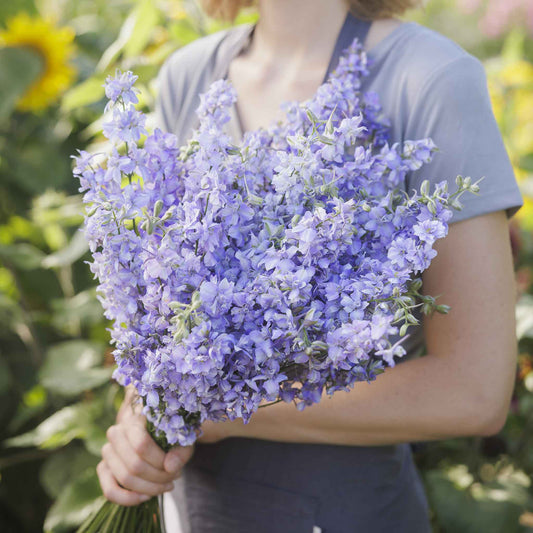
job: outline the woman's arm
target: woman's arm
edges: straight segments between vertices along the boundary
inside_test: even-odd
[[[387,370],[372,383],[357,383],[351,392],[339,392],[300,412],[291,404],[281,403],[258,410],[246,426],[241,421],[204,424],[204,436],[199,442],[212,442],[231,436],[258,438],[277,441],[355,445],[375,445],[473,435],[486,435],[498,432],[505,421],[514,383],[516,352],[515,321],[514,317],[515,289],[507,220],[503,210],[452,224],[447,237],[437,243],[438,254],[423,277],[425,291],[433,296],[440,295],[439,302],[451,305],[450,314],[425,317],[424,326],[428,356],[408,361]]]

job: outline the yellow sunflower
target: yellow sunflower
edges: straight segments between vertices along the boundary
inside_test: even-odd
[[[55,101],[58,97],[72,82],[76,73],[68,62],[73,52],[74,31],[69,27],[56,28],[50,20],[39,18],[32,18],[26,13],[20,13],[7,21],[6,29],[0,32],[0,46],[21,47],[28,47],[36,51],[41,57],[43,61],[43,69],[40,75],[31,85],[17,103],[17,108],[26,111],[34,111],[43,109]]]

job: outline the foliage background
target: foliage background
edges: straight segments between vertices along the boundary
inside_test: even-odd
[[[10,31],[13,16],[26,13],[42,24],[25,47],[0,43],[0,526],[2,532],[70,532],[91,512],[93,499],[101,495],[95,471],[107,427],[112,424],[123,392],[109,379],[113,365],[106,327],[87,265],[87,248],[78,229],[82,219],[76,180],[72,179],[70,155],[78,148],[98,148],[100,120],[104,105],[102,81],[117,68],[134,70],[140,77],[141,106],[153,110],[156,72],[168,54],[198,37],[222,28],[220,23],[206,19],[192,0],[14,0],[0,3],[0,30]],[[527,202],[510,227],[516,260],[519,358],[515,392],[506,427],[496,436],[415,444],[416,455],[430,499],[434,532],[489,533],[533,531],[533,285],[533,4],[528,0],[430,0],[424,9],[406,16],[445,34],[485,62],[496,116]],[[25,110],[20,109],[21,97],[49,71],[52,58],[43,53],[60,28],[67,28],[73,47],[64,38],[62,46],[75,72],[65,91],[57,84],[52,101],[36,101]],[[244,12],[237,23],[253,19],[253,12]]]

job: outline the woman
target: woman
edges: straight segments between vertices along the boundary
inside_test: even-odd
[[[416,1],[410,0],[259,0],[259,22],[256,26],[244,25],[203,38],[176,52],[161,69],[158,114],[160,124],[184,141],[196,125],[194,112],[200,95],[213,80],[227,75],[240,95],[228,130],[237,139],[247,130],[267,125],[281,116],[279,106],[282,101],[308,99],[335,66],[341,51],[358,36],[373,62],[370,76],[364,81],[363,90],[376,91],[391,125],[391,142],[432,137],[440,150],[431,164],[407,177],[406,190],[418,188],[423,180],[453,179],[459,174],[477,179],[484,175],[480,196],[464,197],[464,209],[454,214],[448,236],[437,243],[438,255],[423,276],[424,290],[452,308],[450,315],[429,317],[408,337],[405,360],[370,384],[360,382],[350,393],[339,393],[300,413],[292,404],[281,403],[258,411],[247,426],[237,422],[203,424],[204,434],[195,447],[176,449],[165,455],[146,433],[143,416],[130,408],[132,393],[130,389],[114,425],[110,428],[97,471],[107,499],[130,506],[152,495],[173,490],[164,497],[168,532],[284,532],[426,532],[430,531],[426,498],[407,443],[469,435],[489,435],[498,432],[505,421],[514,381],[516,351],[514,329],[514,285],[507,221],[522,203],[511,167],[491,111],[482,64],[451,41],[414,23],[405,23],[395,18]],[[244,2],[237,0],[203,1],[209,13],[233,16]],[[415,357],[424,336],[427,356]]]

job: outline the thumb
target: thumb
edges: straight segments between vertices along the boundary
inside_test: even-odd
[[[166,453],[163,464],[164,470],[170,473],[176,474],[180,470],[181,470],[186,463],[191,457],[193,452],[193,446],[188,446],[184,447],[178,446]]]

